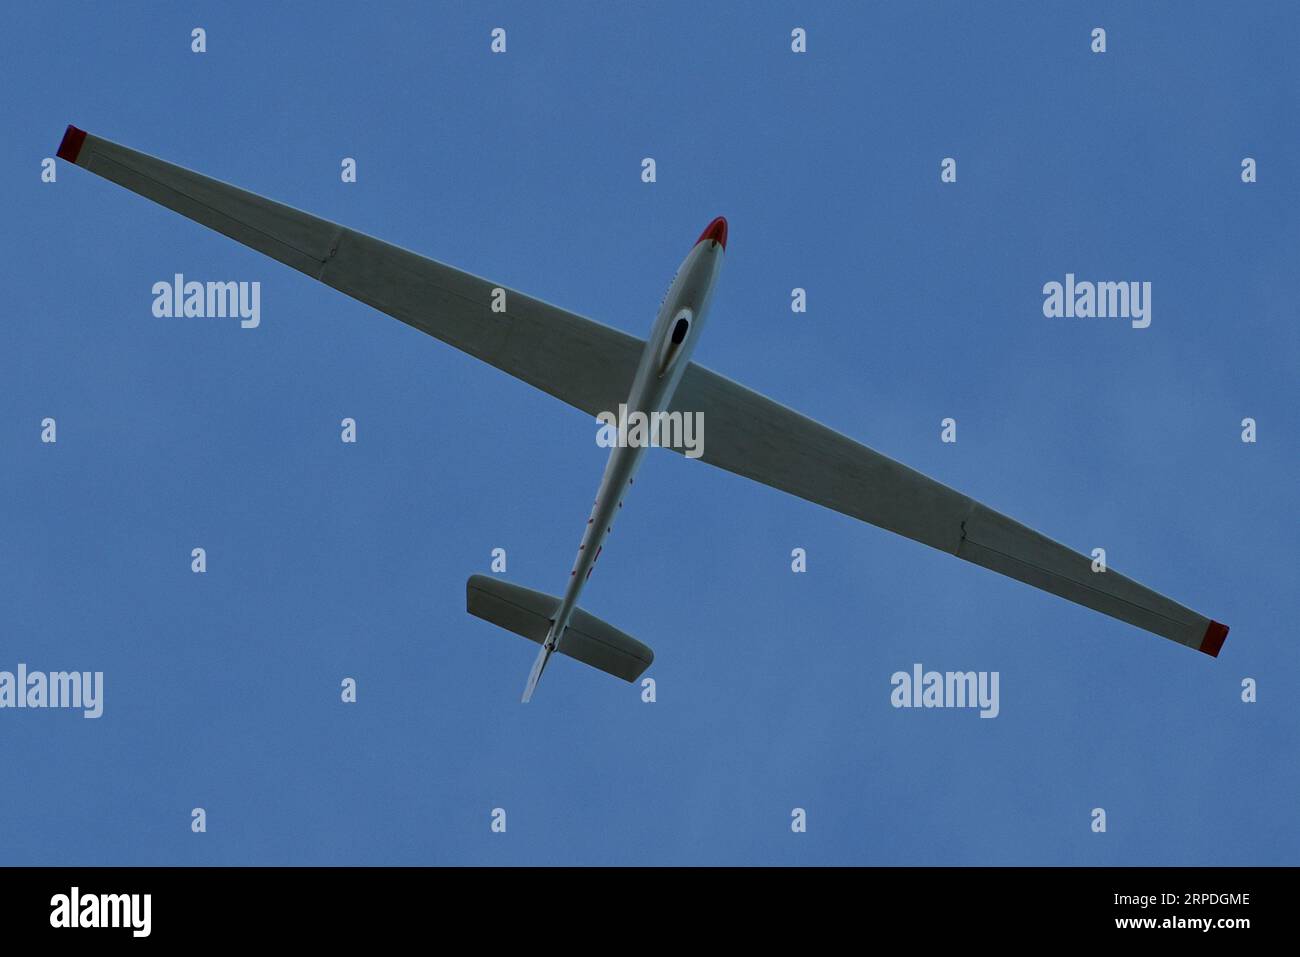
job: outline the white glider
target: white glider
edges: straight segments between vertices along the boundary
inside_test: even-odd
[[[700,414],[708,425],[701,460],[954,555],[1216,657],[1229,629],[1111,570],[1093,572],[1092,560],[871,449],[691,361],[725,252],[728,224],[720,217],[709,224],[679,268],[646,341],[507,289],[504,312],[493,310],[501,286],[322,219],[68,126],[57,155],[259,251],[595,416],[625,407],[634,412]],[[467,611],[541,645],[523,695],[529,700],[552,654],[558,652],[628,681],[635,681],[654,660],[650,648],[576,606],[642,459],[644,443],[612,448],[567,587],[560,598],[476,574],[467,581]]]

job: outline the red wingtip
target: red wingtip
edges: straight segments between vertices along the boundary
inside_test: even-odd
[[[1211,656],[1217,657],[1228,634],[1229,627],[1216,621],[1211,621],[1202,640],[1199,650]]]
[[[709,224],[697,240],[697,244],[706,240],[710,240],[719,244],[725,252],[728,229],[727,220],[723,217],[719,216]]]
[[[59,158],[75,164],[86,137],[86,132],[70,124],[66,130],[56,155]]]

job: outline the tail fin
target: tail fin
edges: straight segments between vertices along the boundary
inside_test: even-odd
[[[523,701],[529,700],[554,650],[628,682],[635,681],[653,662],[653,652],[644,644],[581,609],[575,609],[566,628],[557,645],[548,641],[553,623],[552,617],[561,602],[557,597],[528,589],[491,577],[474,575],[467,582],[467,612],[542,645],[529,677]]]
[[[529,703],[554,649],[550,642],[544,642],[541,647],[532,667],[520,703]]]

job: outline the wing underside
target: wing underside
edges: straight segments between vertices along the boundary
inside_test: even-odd
[[[644,343],[641,339],[366,235],[70,127],[57,155],[223,234],[504,371],[593,416],[625,402]],[[1094,574],[1090,559],[881,454],[693,362],[684,373],[672,408],[703,413],[708,427],[703,461],[931,546],[1209,654],[1217,655],[1228,629],[1111,570]],[[504,293],[504,312],[492,309]]]
[[[59,151],[59,156],[254,249],[500,369],[592,415],[617,407],[627,396],[643,346],[640,339],[494,283],[347,228],[71,127]],[[492,309],[504,299],[504,312]]]
[[[1091,558],[1072,550],[950,488],[772,400],[693,363],[685,373],[672,404],[677,411],[702,410],[707,429],[701,460],[920,542],[1211,655],[1217,655],[1228,629],[1112,570],[1093,572]]]

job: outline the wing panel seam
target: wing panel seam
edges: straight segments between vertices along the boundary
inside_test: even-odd
[[[1196,623],[1181,621],[1170,617],[1145,605],[1139,604],[1123,597],[1077,580],[976,541],[968,537],[963,537],[962,545],[968,544],[1007,559],[1018,564],[1114,601],[1120,602],[1146,614],[1152,615],[1181,628],[1193,627]],[[955,554],[959,557],[963,557],[959,551]]]
[[[201,207],[212,214],[235,223],[244,228],[255,232],[271,241],[294,251],[323,266],[328,261],[311,252],[302,249],[290,242],[249,223],[225,211],[216,208],[186,192],[163,182],[143,171],[106,154],[98,152],[92,148],[91,154],[94,159],[104,161],[117,166],[146,180],[158,188],[169,192]]]

